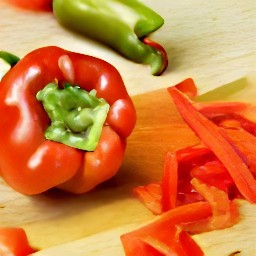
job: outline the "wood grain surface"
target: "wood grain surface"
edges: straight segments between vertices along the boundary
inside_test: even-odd
[[[94,41],[65,29],[59,25],[51,13],[36,13],[11,7],[6,0],[0,0],[0,49],[9,51],[21,57],[30,51],[43,46],[56,45],[69,50],[91,55],[104,59],[114,65],[120,72],[138,110],[138,122],[133,134],[128,141],[128,146],[124,163],[118,175],[105,184],[85,195],[75,196],[55,190],[36,196],[28,197],[17,193],[0,180],[0,226],[21,226],[26,230],[31,244],[41,250],[35,255],[65,255],[69,256],[88,255],[123,255],[119,235],[154,219],[152,215],[131,195],[131,188],[136,185],[143,184],[161,177],[164,151],[185,146],[180,134],[185,134],[192,144],[197,139],[180,118],[163,88],[173,85],[188,77],[193,77],[201,92],[207,98],[207,92],[222,85],[237,80],[230,88],[235,84],[238,89],[229,94],[229,89],[212,92],[219,99],[233,98],[254,101],[256,93],[255,79],[251,77],[243,78],[256,70],[256,0],[240,1],[236,0],[224,1],[186,0],[182,1],[176,0],[142,0],[165,18],[165,25],[150,37],[165,47],[169,57],[169,67],[161,77],[153,77],[148,66],[137,64],[125,59],[110,49]],[[256,226],[255,207],[247,203],[242,205],[241,211],[243,221],[238,225],[230,229],[203,234],[195,238],[205,251],[206,256],[227,256],[242,249],[240,255],[251,256],[256,255],[255,235],[250,228]],[[177,134],[177,141],[168,141],[169,132]],[[150,135],[151,141],[147,140]]]

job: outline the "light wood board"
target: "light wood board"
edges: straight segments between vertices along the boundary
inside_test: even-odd
[[[192,1],[142,0],[165,18],[165,25],[157,33],[152,34],[152,38],[162,44],[167,51],[170,63],[165,73],[159,77],[150,76],[149,67],[129,61],[101,44],[62,28],[50,13],[35,13],[14,8],[8,5],[6,1],[0,0],[0,49],[12,52],[22,57],[31,50],[48,45],[55,45],[71,50],[99,57],[113,64],[121,74],[138,110],[138,122],[135,130],[128,142],[128,146],[124,163],[118,175],[110,181],[91,192],[81,196],[75,196],[54,190],[38,196],[28,197],[18,194],[1,181],[0,186],[0,225],[22,226],[26,230],[31,244],[43,250],[34,255],[123,255],[119,235],[155,218],[131,194],[131,188],[137,185],[146,183],[161,177],[164,152],[169,149],[186,146],[180,134],[186,134],[191,143],[197,139],[182,121],[171,103],[165,89],[142,96],[135,95],[153,91],[173,85],[188,77],[193,77],[202,94],[222,85],[241,78],[254,71],[256,66],[256,4],[255,0],[237,1],[208,1],[198,0]],[[247,217],[245,223],[240,228],[203,235],[196,238],[206,252],[206,256],[216,255],[225,256],[241,248],[246,248],[243,255],[250,256],[255,254],[255,246],[249,241],[255,239],[255,234],[241,241],[241,235],[247,234],[247,227],[255,226],[254,210],[247,203],[241,210]],[[251,79],[239,79],[240,90],[230,96],[241,99],[254,100],[255,86],[249,86],[250,90],[244,89],[252,84]],[[169,132],[177,136],[177,141],[168,141]],[[160,123],[153,120],[165,120]],[[148,140],[149,135],[152,139]]]

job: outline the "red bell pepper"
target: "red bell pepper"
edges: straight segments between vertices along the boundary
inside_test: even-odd
[[[9,0],[10,3],[16,6],[26,9],[37,11],[52,11],[52,0]]]
[[[253,176],[251,172],[243,160],[232,146],[227,140],[225,135],[220,128],[208,119],[196,109],[187,97],[180,91],[176,87],[171,87],[167,89],[171,95],[178,110],[183,118],[202,141],[205,145],[209,147],[218,158],[225,166],[233,179],[237,187],[241,193],[248,201],[252,202],[256,202],[256,181]]]
[[[36,252],[36,250],[32,248],[29,244],[26,233],[25,232],[22,228],[10,227],[1,227],[0,230],[0,255],[3,256],[27,256],[35,252]]]
[[[51,46],[38,49],[30,53],[22,59],[10,70],[6,74],[1,81],[0,96],[0,167],[1,175],[9,185],[19,192],[26,194],[37,194],[56,186],[74,193],[83,193],[93,188],[100,183],[113,176],[118,170],[122,162],[127,138],[133,130],[136,120],[135,108],[127,92],[122,79],[117,70],[107,62],[93,57],[67,51],[57,47]]]

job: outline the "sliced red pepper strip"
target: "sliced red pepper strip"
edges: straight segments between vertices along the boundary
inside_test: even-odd
[[[208,202],[198,202],[196,203],[190,204],[178,207],[164,213],[151,223],[138,229],[122,235],[121,239],[125,252],[127,256],[138,255],[144,256],[153,255],[188,255],[184,253],[190,249],[194,252],[198,252],[199,253],[192,256],[203,255],[203,254],[199,247],[193,241],[189,240],[187,236],[183,236],[181,229],[178,227],[183,223],[193,222],[208,218],[211,214],[211,208]],[[189,248],[185,247],[189,245]]]
[[[211,151],[207,148],[186,147],[188,148],[179,150],[173,153],[168,151],[165,157],[165,162],[163,170],[163,176],[161,184],[156,183],[152,183],[148,185],[136,187],[134,188],[135,196],[140,199],[141,202],[144,203],[147,208],[155,214],[160,214],[171,209],[184,204],[200,201],[203,199],[193,188],[190,183],[192,177],[190,173],[192,169],[198,167],[198,168],[208,160],[213,160],[213,155]],[[150,193],[149,188],[157,188],[158,193]]]
[[[176,206],[195,202],[203,200],[202,196],[194,189],[190,182],[192,178],[191,173],[192,169],[205,164],[208,161],[210,161],[216,158],[213,154],[208,148],[204,147],[187,147],[176,152],[177,157],[178,161],[178,180],[177,199]],[[163,195],[165,192],[163,189]]]
[[[213,152],[225,166],[229,172],[235,183],[241,193],[248,201],[252,202],[256,202],[256,182],[252,174],[248,168],[229,142],[226,139],[222,132],[217,126],[198,111],[196,109],[188,98],[175,87],[171,87],[167,89],[171,95],[176,106],[178,110],[183,118],[198,136]]]
[[[6,73],[1,82],[0,93],[0,168],[2,176],[8,184],[16,190],[25,194],[33,194],[40,193],[67,181],[79,172],[84,183],[86,192],[88,188],[86,182],[91,187],[95,186],[106,177],[113,175],[117,170],[112,169],[121,165],[126,138],[132,131],[135,125],[136,117],[136,112],[119,73],[113,66],[102,60],[93,57],[67,51],[58,47],[50,46],[38,49],[28,54]],[[78,85],[84,90],[89,91],[96,90],[96,96],[105,99],[110,106],[109,112],[103,128],[109,126],[111,130],[111,136],[107,137],[102,135],[102,142],[94,152],[89,152],[70,147],[63,144],[45,139],[44,132],[49,125],[49,119],[41,103],[36,98],[36,94],[48,84],[57,81],[60,88],[67,83]],[[86,167],[90,165],[88,180],[82,177],[86,172]],[[77,191],[76,185],[74,184],[67,189]],[[100,165],[90,162],[96,159],[101,160]],[[92,173],[96,175],[102,175],[102,177],[91,177]],[[82,191],[81,186],[78,191]]]
[[[148,237],[141,239],[141,243],[144,243],[144,248],[147,248],[142,251],[142,254],[137,255],[143,255],[147,256],[149,255],[170,256],[174,255],[179,256],[186,256],[190,255],[197,256],[203,256],[204,254],[200,247],[196,243],[188,233],[183,230],[178,226],[169,226],[167,232],[164,237],[160,237],[160,235],[158,239],[152,237]],[[162,227],[159,227],[159,230],[155,230],[156,232],[163,233]],[[170,238],[172,242],[171,246],[168,246]],[[153,253],[152,250],[156,250]]]
[[[163,174],[162,183],[162,191],[163,189],[162,196],[162,202],[163,212],[167,211],[176,207],[177,196],[178,184],[178,167],[177,154],[169,152],[168,152],[165,157]]]
[[[206,219],[198,221],[194,223],[190,223],[182,225],[185,230],[193,234],[205,232],[213,230],[221,229],[230,227],[237,223],[239,219],[239,213],[237,205],[234,201],[228,199],[228,194],[225,192],[215,187],[207,185],[195,178],[191,180],[191,182],[197,191],[204,197],[206,201],[208,201],[212,208],[212,216]]]
[[[196,108],[196,109],[202,113],[209,118],[213,118],[215,116],[221,115],[238,113],[247,109],[249,105],[248,103],[240,102],[196,102],[193,104]]]
[[[240,198],[242,197],[237,188],[232,178],[227,170],[223,164],[218,160],[212,160],[214,161],[209,161],[204,164],[205,165],[198,166],[192,169],[191,172],[191,176],[198,179],[209,186],[213,186],[217,188],[222,190],[228,194],[230,199],[236,198]]]
[[[25,229],[13,227],[1,227],[0,230],[0,255],[3,256],[27,256],[35,252],[37,251],[29,245],[29,242],[26,234],[24,230]]]
[[[238,151],[240,155],[248,166],[251,171],[256,178],[256,137],[243,129],[225,129],[223,130],[227,135],[227,137],[230,142]]]
[[[217,116],[211,119],[211,120],[219,126],[221,127],[228,128],[243,129],[255,136],[256,136],[256,123],[253,122],[247,119],[240,115],[234,114],[231,114],[227,115]]]
[[[138,186],[133,189],[133,194],[150,210],[153,214],[160,215],[162,212],[162,187],[160,183],[151,183],[151,184],[144,186]]]
[[[198,95],[198,91],[193,79],[192,78],[188,78],[179,83],[175,85],[176,88],[186,94],[189,98],[193,98],[197,96]]]

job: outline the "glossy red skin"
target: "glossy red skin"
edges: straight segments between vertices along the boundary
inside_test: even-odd
[[[1,228],[0,229],[0,255],[3,256],[26,256],[31,254],[35,252],[35,250],[34,249],[30,247],[25,231],[21,228],[11,227],[3,227]]]
[[[0,165],[1,175],[9,185],[19,192],[25,194],[37,194],[59,185],[65,182],[75,175],[84,164],[87,152],[73,148],[57,142],[49,141],[44,138],[44,132],[49,124],[49,120],[48,116],[40,102],[36,100],[36,93],[49,83],[57,80],[60,85],[66,82],[74,83],[88,91],[96,88],[98,97],[103,98],[110,104],[110,110],[108,115],[106,124],[112,127],[113,131],[112,135],[105,139],[105,147],[113,144],[111,140],[117,136],[125,143],[126,138],[132,131],[135,125],[136,119],[136,113],[132,102],[127,92],[122,79],[117,70],[111,65],[104,61],[93,57],[67,51],[54,46],[50,46],[38,49],[30,53],[17,63],[3,78],[1,82],[0,95],[0,136],[1,140],[0,149]],[[112,147],[106,150],[108,155],[103,157],[105,162],[121,162],[116,156],[122,157],[126,147]],[[64,56],[71,61],[74,73],[73,75],[68,75],[60,69],[58,62],[59,58]],[[44,148],[38,153],[43,155],[42,161],[31,160],[31,158],[40,147]],[[99,173],[102,168],[106,173],[108,170],[108,165],[94,165],[95,173]],[[121,154],[115,150],[122,150]],[[122,102],[122,104],[116,104],[116,102]],[[114,173],[112,169],[108,172]]]
[[[9,0],[10,3],[21,8],[37,11],[52,11],[52,0]]]
[[[110,178],[114,176],[122,163],[124,155],[126,144],[124,140],[109,126],[104,126],[102,133],[101,138],[97,147],[94,152],[88,152],[84,155],[84,159],[83,164],[78,171],[75,176],[63,184],[58,187],[64,190],[79,194],[86,192],[94,188],[95,184],[99,184]]]

